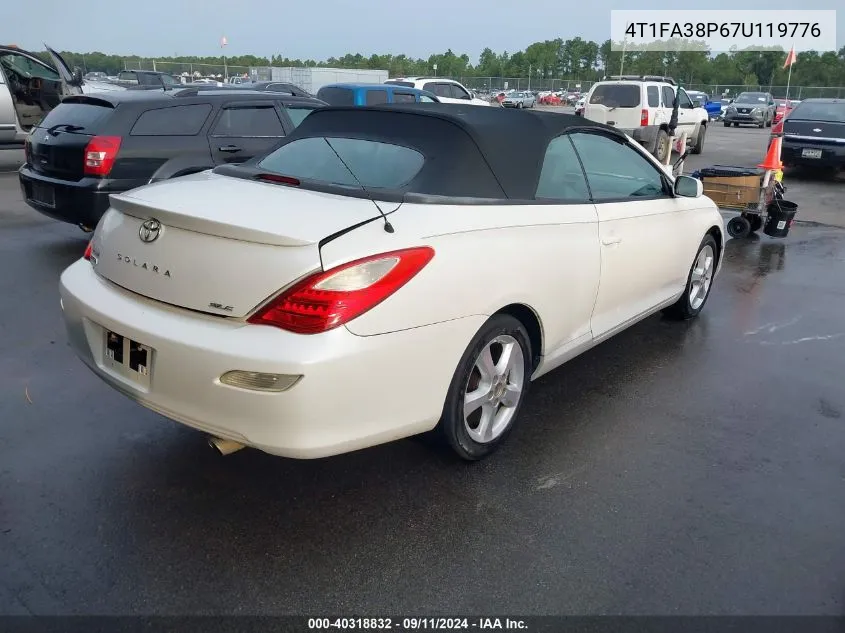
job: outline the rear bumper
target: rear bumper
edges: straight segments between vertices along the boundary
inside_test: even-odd
[[[659,126],[642,126],[635,128],[620,128],[618,129],[631,137],[645,147],[652,152],[656,144],[657,137],[659,130]]]
[[[792,141],[785,137],[782,144],[781,159],[784,164],[791,165],[814,166],[829,168],[834,167],[845,168],[845,144],[835,146]],[[803,155],[805,149],[821,151],[821,158],[813,158]]]
[[[109,194],[122,192],[135,187],[139,183],[93,178],[84,178],[78,181],[68,181],[46,176],[31,169],[27,164],[19,169],[19,179],[23,198],[30,207],[53,219],[77,225],[81,224],[92,228],[96,226],[102,216],[109,207]],[[53,189],[55,203],[51,206],[33,198],[33,184],[37,184]]]
[[[60,285],[63,313],[71,347],[91,370],[112,387],[146,407],[185,425],[271,453],[296,458],[317,458],[355,450],[431,430],[439,420],[452,376],[466,347],[486,318],[477,316],[382,335],[358,337],[343,327],[318,335],[296,335],[269,326],[249,325],[237,320],[199,314],[152,301],[118,287],[98,276],[88,261],[80,260],[62,273]],[[106,328],[153,349],[147,386],[113,370],[106,363],[104,344]],[[220,376],[231,369],[303,376],[293,387],[280,393],[268,393],[222,385]]]

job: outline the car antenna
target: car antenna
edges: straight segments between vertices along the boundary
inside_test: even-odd
[[[367,188],[365,187],[331,144],[324,136],[323,139],[344,166],[349,172],[367,196],[370,201],[374,204],[380,213],[384,221],[384,230],[388,233],[394,233],[394,228],[383,211]]]

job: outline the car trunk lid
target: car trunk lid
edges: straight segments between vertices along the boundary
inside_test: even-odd
[[[370,200],[323,193],[204,172],[172,181],[165,181],[111,197],[112,205],[98,227],[94,240],[95,268],[100,275],[120,286],[149,298],[188,309],[234,317],[243,317],[288,284],[320,268],[320,241],[343,230],[379,217],[379,212]]]
[[[783,130],[785,140],[798,137],[802,140],[810,140],[816,143],[822,144],[845,145],[845,123],[841,122],[796,119],[788,116],[784,121]]]
[[[107,101],[89,97],[73,97],[58,105],[40,122],[27,139],[30,158],[29,162],[32,169],[47,176],[68,180],[77,181],[85,177],[85,149],[114,109],[114,105]]]

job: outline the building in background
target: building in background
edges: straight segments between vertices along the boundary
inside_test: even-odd
[[[250,67],[249,72],[251,80],[257,82],[275,81],[292,83],[314,95],[323,86],[336,83],[383,83],[389,79],[388,70],[354,69],[326,68],[321,67]]]

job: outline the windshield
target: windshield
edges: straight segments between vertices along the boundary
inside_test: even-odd
[[[350,187],[395,189],[407,184],[418,174],[424,163],[424,156],[415,150],[406,147],[363,139],[310,137],[295,140],[282,146],[261,160],[257,165],[266,171],[289,177]]]
[[[763,93],[742,93],[736,98],[736,103],[752,103],[756,104],[761,103],[767,103],[766,95]]]
[[[640,86],[628,84],[604,84],[596,87],[590,97],[589,104],[600,104],[609,107],[637,107],[640,103]]]
[[[830,122],[841,123],[845,123],[845,101],[839,102],[803,102],[792,110],[789,116],[789,120],[795,120],[802,119],[806,120]]]

